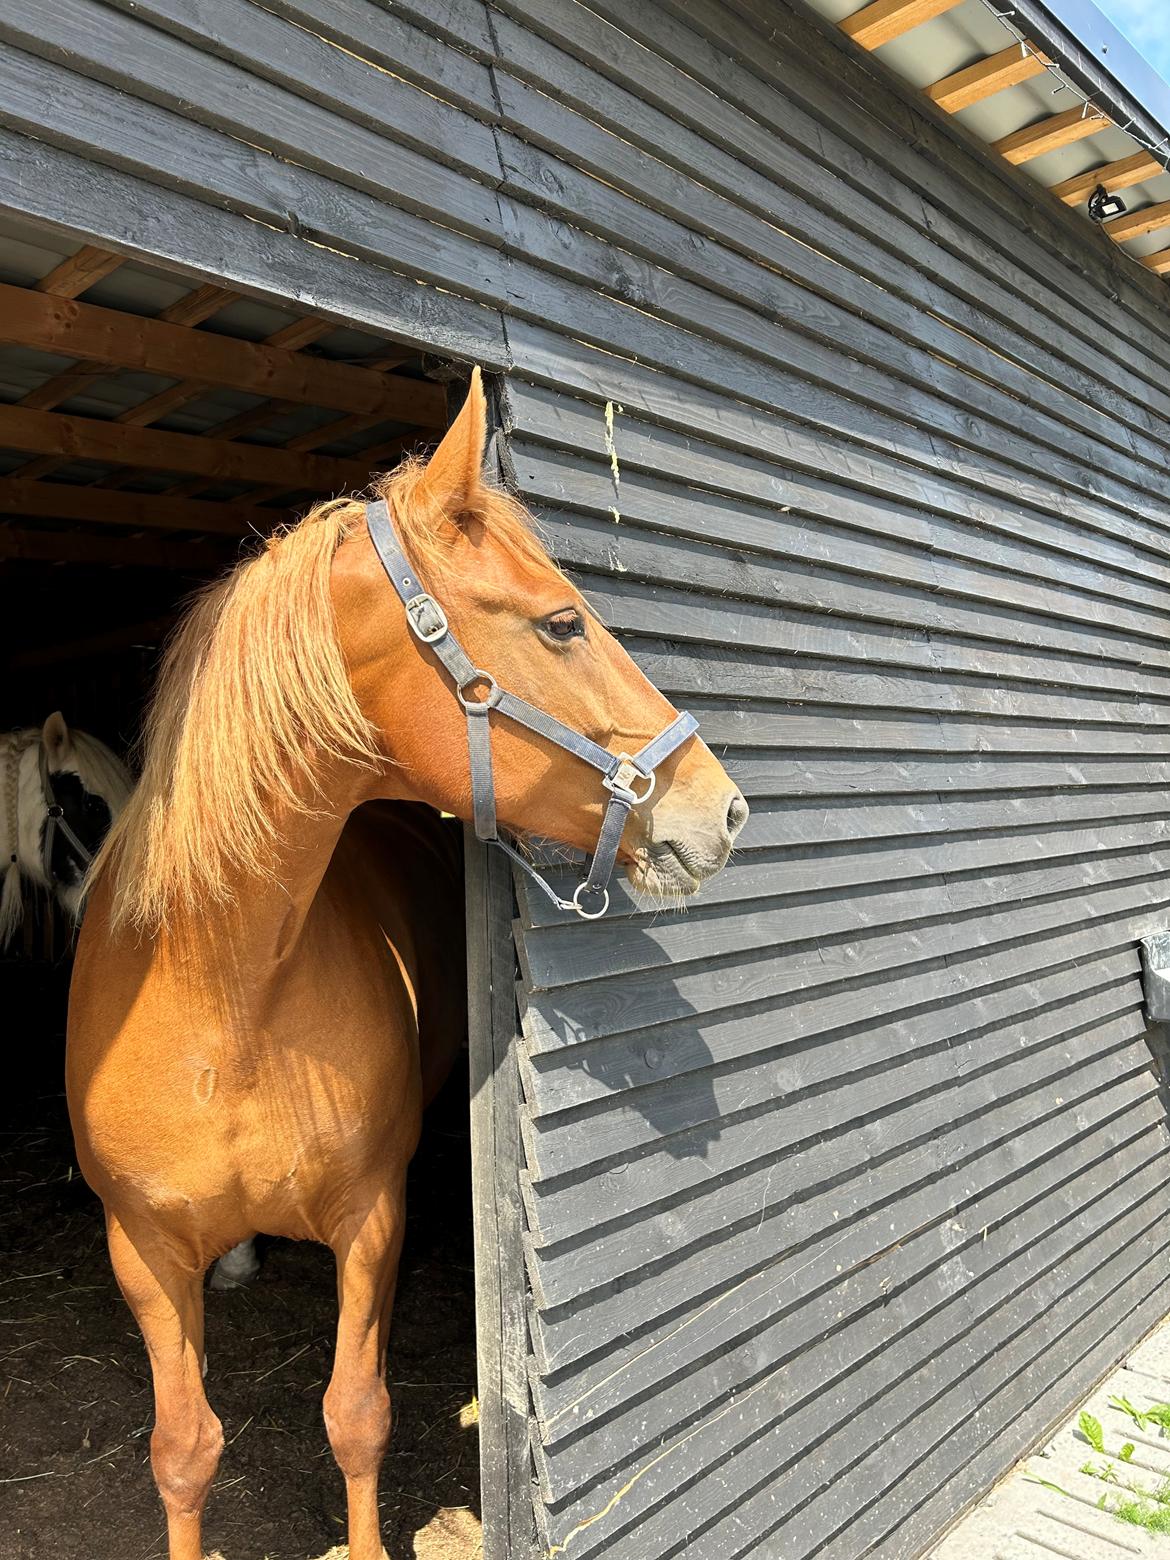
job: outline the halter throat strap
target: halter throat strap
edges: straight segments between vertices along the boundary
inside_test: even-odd
[[[422,644],[430,648],[453,681],[456,695],[466,715],[474,825],[477,838],[498,846],[531,877],[558,908],[595,920],[609,909],[609,886],[628,815],[633,806],[648,799],[654,790],[656,769],[696,731],[699,723],[685,711],[635,755],[614,754],[518,696],[500,688],[492,674],[476,667],[453,635],[442,607],[418,581],[401,547],[388,505],[383,499],[366,505],[367,527],[380,561],[404,607],[411,631]],[[490,715],[493,710],[565,750],[597,771],[609,798],[596,846],[587,873],[570,900],[565,900],[498,829],[492,763]],[[475,688],[485,689],[480,698],[471,697]]]

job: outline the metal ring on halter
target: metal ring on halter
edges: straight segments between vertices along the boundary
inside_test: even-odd
[[[607,912],[610,904],[610,897],[608,887],[601,890],[603,902],[600,909],[592,912],[581,907],[580,900],[581,893],[588,887],[587,881],[582,881],[577,887],[572,897],[571,906],[581,918],[589,920],[602,918]]]
[[[456,688],[456,696],[464,710],[469,714],[484,713],[496,707],[502,696],[502,692],[493,676],[488,672],[477,669],[465,682]],[[481,700],[468,699],[463,690],[483,681],[489,685],[487,695]]]

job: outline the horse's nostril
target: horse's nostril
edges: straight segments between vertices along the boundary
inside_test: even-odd
[[[749,808],[747,802],[740,793],[736,791],[729,805],[726,818],[726,825],[728,834],[733,841],[742,829],[749,815]]]

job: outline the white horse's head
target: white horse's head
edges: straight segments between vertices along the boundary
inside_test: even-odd
[[[133,788],[128,770],[109,748],[88,733],[70,729],[59,711],[49,717],[42,729],[26,728],[0,737],[0,868],[3,872],[3,887],[0,893],[0,948],[8,941],[23,917],[23,880],[28,879],[55,896],[70,917],[77,918],[87,865]]]

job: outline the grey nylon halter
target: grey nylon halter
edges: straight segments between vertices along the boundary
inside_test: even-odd
[[[556,906],[590,920],[603,916],[609,908],[609,886],[627,816],[633,806],[648,799],[654,790],[656,769],[698,729],[698,721],[685,711],[636,754],[614,754],[518,696],[500,688],[491,674],[475,666],[452,634],[442,608],[417,580],[401,547],[388,506],[382,500],[366,505],[366,525],[383,567],[402,602],[413,635],[433,651],[454,682],[456,695],[466,715],[475,833],[480,840],[497,845],[534,880]],[[569,900],[562,899],[540,873],[497,829],[489,715],[492,709],[560,747],[598,771],[609,799],[588,872]],[[467,690],[481,683],[488,687],[483,699],[468,698]]]
[[[52,855],[56,832],[60,832],[86,868],[92,863],[94,853],[84,845],[66,819],[63,808],[57,801],[53,789],[43,742],[38,744],[38,766],[43,796],[47,812],[42,849],[42,864],[46,881],[52,886],[55,881],[52,866]]]

